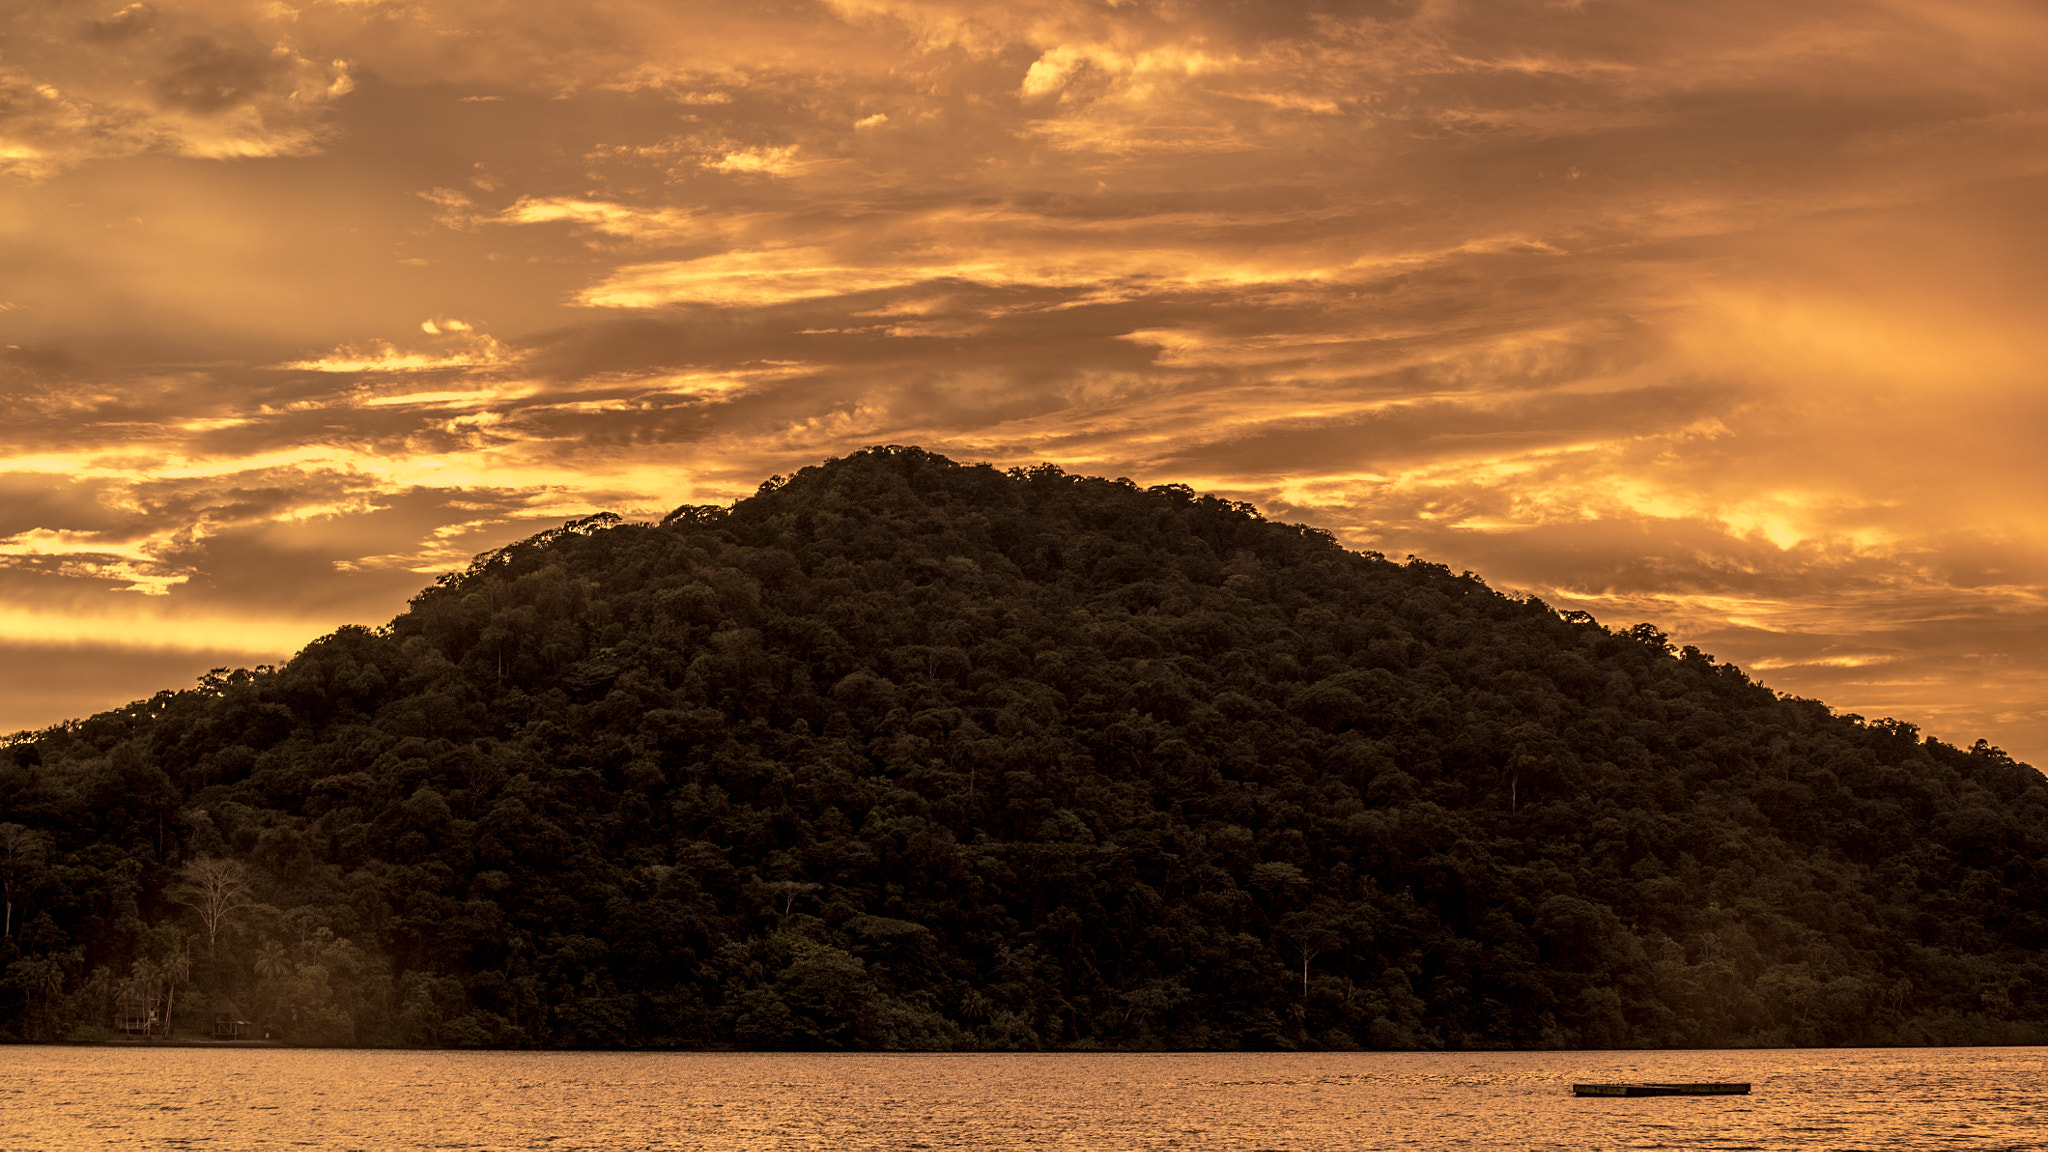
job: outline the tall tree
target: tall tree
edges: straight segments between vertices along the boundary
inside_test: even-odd
[[[49,840],[46,833],[13,823],[0,823],[0,889],[4,889],[5,911],[5,931],[0,935],[11,936],[14,905],[17,892],[45,857]]]
[[[251,890],[245,868],[238,861],[202,856],[189,861],[182,868],[179,882],[172,888],[170,895],[174,900],[192,907],[198,912],[207,930],[209,954],[213,952],[220,927],[232,913],[251,904]]]

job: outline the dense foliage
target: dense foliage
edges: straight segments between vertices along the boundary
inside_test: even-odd
[[[1618,632],[1422,561],[1391,562],[1189,489],[960,465],[914,449],[875,449],[774,481],[729,509],[684,507],[656,526],[596,516],[492,554],[422,593],[386,629],[342,628],[279,668],[210,675],[197,687],[15,739],[0,758],[0,848],[10,923],[0,947],[0,1030],[19,1038],[101,1035],[123,990],[169,996],[179,1028],[197,1033],[223,996],[274,1035],[307,1043],[885,1048],[1620,1046],[2044,1041],[2048,1036],[2048,782],[1992,747],[1956,748],[1774,692],[1645,625]],[[248,884],[207,904],[201,872]]]

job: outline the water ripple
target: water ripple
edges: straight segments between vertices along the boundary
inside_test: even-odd
[[[157,1049],[13,1046],[0,1049],[6,1148],[34,1152],[97,1148],[377,1149],[401,1147],[486,1152],[600,1150],[937,1150],[1190,1149],[1273,1152],[1339,1149],[1512,1148],[1543,1152],[1639,1149],[2036,1149],[2048,1146],[2048,1051],[2036,1048],[1746,1052],[868,1055]],[[1751,1080],[1750,1097],[1575,1099],[1568,1084],[1585,1080]]]

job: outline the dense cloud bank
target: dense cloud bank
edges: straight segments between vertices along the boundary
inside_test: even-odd
[[[182,652],[187,669],[278,659],[343,621],[386,619],[424,577],[594,507],[653,516],[674,500],[727,501],[767,474],[874,442],[919,443],[1006,465],[1039,462],[1227,493],[1397,557],[1415,553],[1599,616],[1647,620],[1810,694],[2023,751],[2048,753],[2048,547],[2040,445],[2048,180],[2048,12],[2025,0],[1731,0],[1709,5],[1606,0],[1128,0],[691,2],[84,0],[0,5],[0,653],[0,729],[35,727],[118,704],[121,690],[38,658],[54,644]]]
[[[850,1048],[1469,1047],[2038,1043],[2048,1038],[2048,780],[1981,741],[1968,751],[1777,693],[1646,625],[1618,631],[1417,560],[1399,565],[1190,489],[957,465],[915,449],[876,449],[774,480],[731,508],[683,506],[656,526],[594,516],[493,554],[423,592],[387,628],[337,631],[280,668],[231,673],[10,745],[0,765],[9,933],[0,946],[0,1029],[17,1038],[99,1035],[122,993],[169,997],[177,1026],[197,1031],[228,1001],[271,1033],[300,1043]],[[207,916],[206,872],[247,884]]]

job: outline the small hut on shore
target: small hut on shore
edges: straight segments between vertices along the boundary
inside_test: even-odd
[[[149,1035],[157,1023],[156,999],[137,991],[130,991],[122,994],[116,1000],[114,1019],[114,1030],[126,1034]]]
[[[250,1039],[256,1034],[256,1025],[247,1019],[236,1004],[231,1000],[223,998],[215,1002],[209,1034],[215,1039],[232,1040]]]

